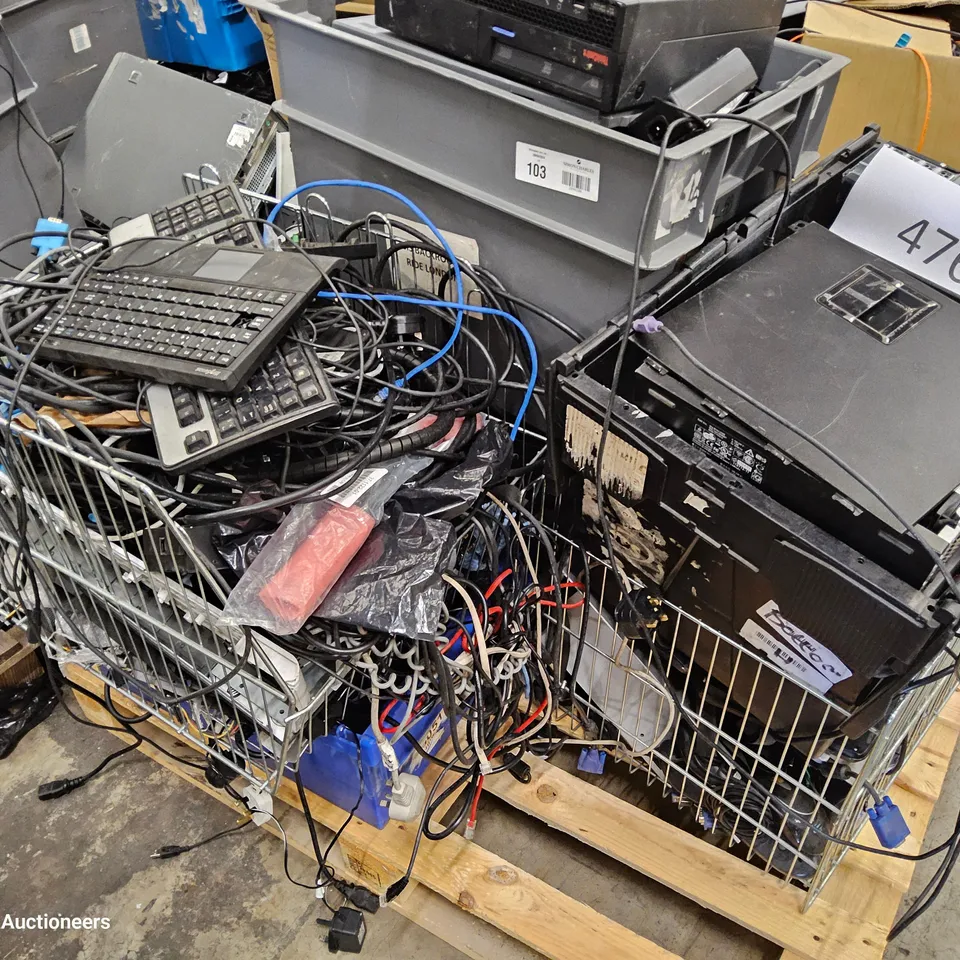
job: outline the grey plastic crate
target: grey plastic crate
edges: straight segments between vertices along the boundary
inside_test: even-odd
[[[476,238],[482,262],[516,294],[537,303],[585,335],[624,309],[628,296],[636,231],[656,163],[657,148],[609,130],[585,116],[582,109],[539,94],[523,86],[383,35],[367,17],[329,28],[299,0],[278,3],[248,0],[275,28],[284,97],[277,109],[289,116],[297,181],[350,177],[386,183],[416,200],[440,227]],[[782,159],[772,139],[732,120],[669,152],[665,194],[693,162],[709,165],[694,214],[654,243],[653,269],[642,276],[642,290],[653,284],[674,260],[699,246],[709,230],[716,231],[771,194]],[[790,145],[798,171],[812,163],[844,59],[794,44],[777,43],[763,84],[769,89],[806,71],[755,108],[757,115],[781,131]],[[514,176],[517,139],[601,162],[600,199],[595,203],[517,181]],[[402,216],[409,211],[388,198],[339,188],[328,195],[338,215],[356,218],[375,208]],[[535,319],[530,322],[546,362],[570,347],[570,341],[550,325]]]
[[[56,217],[60,206],[62,192],[61,169],[51,149],[28,127],[27,119],[42,133],[42,128],[28,98],[21,101],[23,116],[15,109],[3,110],[0,102],[0,240],[19,234],[32,234],[40,217]],[[4,250],[1,257],[16,266],[24,266],[34,259],[29,242],[21,242]],[[83,219],[68,188],[63,196],[64,218],[71,227],[83,227]],[[0,80],[7,79],[0,70]]]
[[[0,15],[0,67],[4,68],[0,72],[0,115],[14,108],[18,100],[24,102],[36,92],[37,86],[26,69],[18,51],[14,46],[6,30],[6,23]]]
[[[481,264],[490,269],[515,294],[536,303],[588,336],[608,317],[616,315],[627,303],[631,272],[628,264],[551,232],[524,218],[510,218],[466,193],[430,182],[416,173],[318,129],[318,121],[280,102],[275,109],[287,115],[298,183],[319,179],[353,178],[387,184],[414,200],[440,228],[466,235],[478,240]],[[324,192],[337,215],[349,219],[361,219],[372,209],[409,218],[410,210],[391,198],[365,190],[340,188]],[[528,317],[544,364],[569,349],[572,341],[547,323]],[[644,286],[657,280],[662,272],[644,276]]]
[[[80,120],[100,81],[116,53],[123,52],[145,56],[136,3],[132,0],[0,0],[0,21],[37,84],[37,90],[32,104],[48,135],[58,140],[69,133]],[[5,95],[4,85],[6,79],[0,72],[0,101]]]
[[[530,98],[491,80],[488,72],[426,53],[415,46],[396,41],[367,18],[342,26],[329,26],[304,8],[303,0],[247,0],[274,27],[284,101],[289,106],[320,121],[332,135],[420,174],[428,181],[462,191],[509,216],[524,219],[624,262],[632,262],[637,226],[656,167],[658,147]],[[701,245],[708,232],[716,205],[762,170],[782,166],[773,137],[731,119],[667,151],[665,169],[642,250],[643,268],[656,270]],[[844,58],[803,46],[778,42],[760,87],[771,94],[744,113],[774,127],[785,136],[797,167],[813,160]],[[518,141],[599,165],[599,196],[596,202],[516,179]]]

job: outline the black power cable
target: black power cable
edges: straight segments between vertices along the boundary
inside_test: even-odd
[[[47,138],[39,131],[25,111],[19,93],[14,75],[7,67],[0,64],[0,68],[9,80],[15,107],[17,111],[16,149],[19,162],[32,193],[38,209],[38,216],[42,219],[46,215],[38,193],[24,160],[21,148],[21,123],[25,123],[36,136],[49,148],[60,168],[60,202],[57,215],[60,219],[64,218],[66,189],[65,182],[65,170],[63,162],[58,153]]]
[[[41,784],[38,788],[38,800],[45,801],[59,798],[88,783],[98,775],[114,760],[139,748],[143,741],[138,737],[134,742],[109,755],[92,770],[85,774],[75,777],[58,779]]]
[[[242,823],[214,834],[196,842],[184,845],[163,845],[150,855],[152,859],[170,859],[204,846],[222,838],[238,833],[253,823],[252,817],[248,817]]]
[[[893,926],[888,935],[888,942],[892,942],[927,911],[940,895],[950,877],[960,855],[960,835],[957,840],[953,843],[948,853],[930,881],[921,892],[913,904]]]

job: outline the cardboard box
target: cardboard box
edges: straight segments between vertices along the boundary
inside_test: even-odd
[[[282,93],[274,32],[272,26],[262,19],[257,11],[248,7],[247,12],[258,27],[262,35],[267,56],[274,92],[275,100],[282,100]]]
[[[951,29],[947,21],[931,16],[916,17],[887,9],[886,14],[908,21],[910,26],[885,20],[854,8],[834,4],[810,3],[804,24],[809,30],[802,43],[849,57],[851,62],[843,71],[820,145],[821,155],[826,155],[860,134],[867,123],[880,123],[883,138],[912,149],[919,148],[927,100],[927,85],[924,64],[914,50],[922,52],[930,68],[932,99],[930,121],[922,153],[960,169],[960,137],[956,136],[960,119],[960,57],[951,56],[951,37],[921,29],[923,25],[945,30]],[[894,45],[903,32],[912,36],[906,49]]]

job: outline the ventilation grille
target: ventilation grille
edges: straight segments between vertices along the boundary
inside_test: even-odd
[[[564,14],[555,12],[523,0],[480,0],[481,5],[488,9],[515,17],[528,23],[574,37],[586,43],[607,48],[614,48],[616,31],[616,14],[603,14],[590,10],[588,19],[584,20]]]
[[[277,160],[277,154],[275,137],[271,137],[267,147],[256,166],[246,179],[245,188],[253,192],[264,194],[269,190],[276,170]]]

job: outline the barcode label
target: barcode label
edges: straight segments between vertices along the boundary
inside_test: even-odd
[[[520,181],[595,202],[599,201],[600,163],[518,141],[516,145],[515,178]]]
[[[829,690],[833,683],[816,670],[776,637],[749,618],[739,632],[741,636],[753,645],[767,654],[780,671],[823,694]]]
[[[832,684],[845,680],[852,676],[852,670],[831,651],[796,625],[784,617],[775,601],[771,600],[757,610],[758,615],[796,651]]]
[[[370,468],[362,471],[357,479],[344,488],[333,494],[329,499],[345,507],[349,507],[353,505],[389,472],[386,468]],[[335,491],[342,481],[337,481],[321,492],[321,496],[325,495],[327,490]]]
[[[561,173],[561,180],[563,185],[568,187],[579,193],[589,193],[591,190],[592,178],[588,176],[571,172],[564,169]]]

